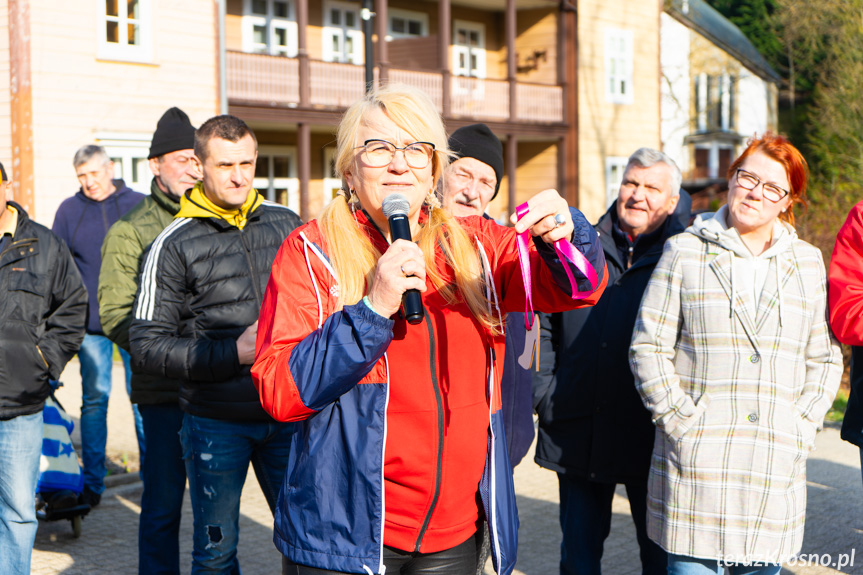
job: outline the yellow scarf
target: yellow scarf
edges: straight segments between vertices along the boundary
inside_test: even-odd
[[[191,191],[181,197],[180,201],[181,207],[175,217],[220,217],[232,225],[242,230],[246,224],[249,216],[263,201],[262,197],[253,187],[249,193],[246,200],[240,208],[235,210],[227,210],[218,206],[209,199],[203,191],[202,182],[199,181]]]

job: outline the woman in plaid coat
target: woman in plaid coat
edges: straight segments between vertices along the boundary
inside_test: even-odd
[[[647,287],[633,335],[630,362],[639,391],[658,428],[651,464],[648,491],[648,536],[669,552],[669,575],[722,573],[723,566],[732,566],[732,573],[779,574],[780,564],[801,550],[806,503],[805,461],[839,384],[842,368],[841,353],[831,333],[826,316],[826,275],[820,251],[796,236],[791,206],[805,203],[807,165],[800,153],[783,138],[769,133],[752,141],[730,168],[728,203],[717,212],[699,216],[686,232],[670,239]]]

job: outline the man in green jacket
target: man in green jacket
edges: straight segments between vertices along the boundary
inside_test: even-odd
[[[108,337],[123,349],[129,351],[129,328],[132,321],[132,309],[138,285],[139,269],[144,253],[164,228],[172,221],[180,206],[179,199],[200,177],[192,160],[195,130],[185,112],[175,107],[165,112],[159,121],[150,146],[149,167],[154,176],[151,185],[150,195],[111,227],[102,245],[102,266],[99,279],[98,296],[102,327]],[[131,401],[137,404],[142,417],[148,452],[142,464],[143,491],[139,529],[139,574],[179,574],[179,530],[186,475],[178,433],[183,422],[183,414],[178,405],[178,381],[137,373],[133,369]]]

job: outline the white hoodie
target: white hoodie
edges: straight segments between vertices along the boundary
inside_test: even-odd
[[[734,293],[747,290],[751,295],[750,301],[751,309],[747,310],[754,318],[759,304],[760,298],[770,267],[770,260],[788,249],[797,237],[796,232],[792,226],[777,219],[774,223],[771,245],[762,254],[753,255],[736,229],[727,225],[728,208],[725,204],[717,212],[700,214],[686,231],[718,245],[723,248],[732,252],[735,256],[732,261],[730,282],[732,287],[731,305],[733,310]],[[779,316],[781,320],[782,293],[780,288],[779,295]],[[777,276],[777,285],[781,285],[778,278],[779,266],[774,264],[773,268]]]

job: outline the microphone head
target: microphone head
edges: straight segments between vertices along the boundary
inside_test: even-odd
[[[388,219],[395,215],[407,215],[410,208],[410,203],[406,197],[398,193],[394,193],[384,198],[382,205],[382,210],[384,214]]]

